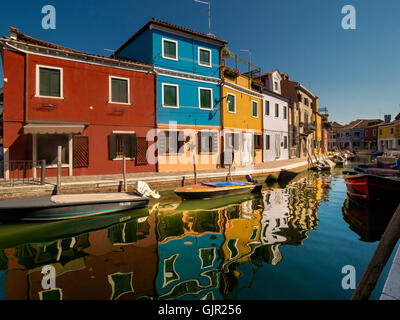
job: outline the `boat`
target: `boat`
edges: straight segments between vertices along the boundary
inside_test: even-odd
[[[373,174],[363,173],[361,174],[349,175],[345,176],[345,181],[348,196],[354,201],[363,207],[372,207],[383,210],[395,211],[400,202],[400,178],[393,176],[386,177]]]
[[[14,221],[18,220],[27,221],[45,221],[73,219],[110,213],[143,208],[148,206],[149,198],[138,193],[134,192],[116,192],[114,193],[69,194],[45,196],[31,198],[4,200],[0,202],[0,221]]]
[[[346,160],[342,157],[339,155],[335,155],[330,158],[332,162],[333,161],[337,166],[343,166]]]
[[[262,188],[262,184],[260,184],[256,181],[250,176],[246,176],[248,182],[236,181],[225,181],[205,182],[201,184],[191,185],[181,187],[176,189],[175,192],[177,195],[184,199],[199,199],[219,197],[235,195],[250,193],[255,193],[260,192]]]

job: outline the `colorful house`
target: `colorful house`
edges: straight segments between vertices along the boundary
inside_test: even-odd
[[[263,116],[262,112],[263,96],[261,92],[262,84],[258,84],[251,78],[244,75],[236,74],[232,74],[229,69],[224,69],[224,74],[222,92],[222,96],[224,99],[222,117],[222,126],[224,134],[224,154],[223,158],[224,164],[228,164],[232,163],[233,166],[241,166],[256,163],[261,163],[263,160],[263,130]]]
[[[305,157],[312,154],[313,147],[313,143],[315,127],[313,120],[313,104],[317,97],[313,93],[298,82],[290,80],[289,75],[286,73],[282,75],[281,88],[282,94],[290,99],[289,108],[289,130],[290,152],[290,158],[299,157]]]
[[[265,162],[284,159],[289,159],[289,118],[289,108],[288,110],[289,99],[281,95],[281,82],[282,78],[278,70],[275,70],[259,76],[256,78],[259,79],[265,84],[262,90],[263,98],[263,109],[262,113],[263,117],[263,161]]]
[[[220,147],[220,73],[221,51],[227,42],[214,36],[204,34],[158,20],[152,19],[123,44],[114,54],[119,57],[147,62],[154,66],[157,82],[155,91],[157,96],[156,109],[156,118],[158,149],[158,171],[185,170],[192,170],[194,160],[198,169],[215,168],[219,165]]]
[[[33,176],[40,176],[40,169],[35,168],[42,160],[46,160],[46,176],[54,176],[57,172],[57,147],[62,146],[62,176],[91,175],[121,173],[123,154],[128,159],[126,169],[128,173],[137,172],[156,171],[155,165],[147,163],[146,156],[148,144],[146,140],[147,132],[155,127],[154,88],[155,77],[151,64],[116,58],[109,58],[85,53],[53,44],[30,37],[14,28],[10,28],[10,37],[0,38],[0,47],[4,70],[4,157],[5,177],[9,178],[17,164],[30,162]]]
[[[378,119],[359,119],[353,121],[347,125],[342,127],[337,130],[337,142],[338,146],[342,149],[346,149],[352,151],[362,150],[366,148],[364,141],[364,132],[365,128],[369,127],[369,126],[377,124],[382,121]]]
[[[364,129],[364,148],[370,150],[374,151],[378,150],[378,136],[379,126],[383,125],[385,123],[383,122],[377,124],[369,126]]]
[[[400,120],[395,120],[388,123],[383,124],[378,127],[378,149],[379,151],[383,151],[385,152],[391,150],[400,150]]]
[[[322,137],[323,139],[322,132],[322,117],[318,112],[314,112],[313,115],[315,125],[316,129],[314,132],[314,154],[316,155],[320,155],[324,152],[322,142]]]

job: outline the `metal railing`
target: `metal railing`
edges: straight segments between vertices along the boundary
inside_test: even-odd
[[[45,177],[46,161],[44,160],[37,161],[29,160],[13,160],[1,162],[1,168],[2,180],[3,184],[7,184],[11,186],[19,185],[32,184],[45,184]],[[38,174],[40,169],[40,177]]]

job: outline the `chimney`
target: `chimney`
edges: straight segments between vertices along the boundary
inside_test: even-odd
[[[384,119],[385,123],[390,123],[391,121],[391,115],[384,115]]]

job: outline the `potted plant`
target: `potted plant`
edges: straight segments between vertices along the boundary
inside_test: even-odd
[[[225,67],[224,70],[224,75],[230,78],[235,78],[239,76],[240,75],[240,71],[236,69],[228,68],[230,67]]]
[[[263,82],[257,79],[252,79],[252,87],[257,90],[262,90],[260,89],[264,86]]]

